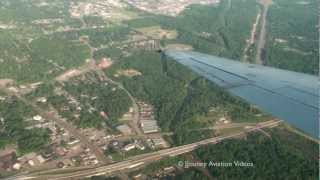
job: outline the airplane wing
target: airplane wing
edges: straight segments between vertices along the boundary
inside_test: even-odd
[[[262,110],[288,122],[297,128],[314,137],[319,139],[319,127],[318,110],[319,96],[318,92],[319,82],[317,77],[310,75],[273,68],[259,65],[249,64],[195,52],[186,51],[165,50],[165,55],[188,67],[200,75],[215,83],[230,92],[230,93],[240,97],[248,102],[257,106]]]

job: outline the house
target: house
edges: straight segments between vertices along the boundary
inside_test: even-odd
[[[129,151],[135,149],[136,147],[136,145],[134,144],[129,144],[125,146],[124,149],[125,151]]]

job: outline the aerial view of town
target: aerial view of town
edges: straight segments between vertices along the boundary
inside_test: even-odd
[[[276,180],[289,179],[314,180],[319,178],[319,125],[318,111],[319,37],[318,0],[0,0],[0,179],[9,180],[70,180],[84,179],[89,180],[129,179],[140,180],[156,179],[207,180],[215,179],[222,180]]]

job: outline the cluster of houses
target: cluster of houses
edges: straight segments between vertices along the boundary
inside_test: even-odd
[[[10,171],[14,170],[27,169],[39,166],[48,166],[53,168],[58,167],[62,168],[70,166],[81,165],[94,165],[98,163],[96,156],[90,151],[90,149],[82,144],[79,139],[69,134],[69,132],[52,121],[48,121],[39,115],[36,115],[29,119],[28,120],[30,125],[26,127],[26,129],[39,128],[48,128],[50,131],[50,144],[43,150],[39,152],[33,152],[25,154],[21,156],[17,156],[16,147],[10,149],[0,150],[0,171]]]
[[[16,147],[11,149],[11,151],[0,151],[0,171],[3,170],[9,171],[13,170],[28,169],[35,167],[42,167],[63,168],[72,166],[87,165],[94,165],[99,163],[96,157],[90,149],[80,142],[80,139],[74,136],[67,130],[54,121],[45,118],[38,114],[36,114],[26,119],[29,125],[24,128],[28,129],[39,128],[45,128],[49,130],[50,138],[50,144],[44,149],[39,152],[33,152],[17,157]],[[153,149],[167,147],[167,142],[161,137],[160,130],[154,115],[154,107],[144,102],[138,101],[139,111],[139,124],[143,132],[147,137],[147,139],[131,138],[125,138],[133,134],[133,130],[126,124],[119,125],[117,128],[121,134],[109,134],[104,130],[106,129],[100,130],[93,128],[80,129],[81,133],[86,136],[89,141],[93,143],[103,151],[107,150],[111,147],[118,150],[122,153],[128,152],[134,150],[138,150],[142,151],[146,149]],[[78,107],[80,107],[79,101],[70,96],[68,96],[69,103],[74,104]],[[133,108],[130,108],[129,112],[124,117],[124,119],[132,119],[134,112]],[[47,97],[40,97],[36,99],[37,103],[43,104],[47,103]],[[0,98],[5,101],[5,96]],[[55,112],[50,111],[54,116]]]
[[[172,177],[176,176],[176,174],[177,168],[173,166],[167,166],[169,167],[165,167],[152,174],[148,175],[151,176],[153,178],[147,177],[149,176],[145,174],[141,173],[137,174],[132,177],[132,179],[137,180],[154,179],[168,179],[168,177]]]
[[[135,149],[144,150],[145,150],[145,146],[143,145],[142,141],[136,140],[134,140],[134,142],[127,144],[123,147],[123,150],[128,151]]]
[[[122,9],[127,6],[126,5],[125,3],[121,2],[121,0],[110,0],[106,1],[102,0],[98,0],[93,2],[91,1],[86,2],[84,1],[77,2],[73,1],[70,2],[70,7],[69,11],[71,16],[77,18],[84,16],[99,16],[103,18],[111,18],[114,16],[124,16],[118,13],[117,10]]]
[[[146,147],[143,141],[141,140],[136,139],[134,140],[129,140],[123,141],[115,140],[111,140],[107,148],[110,149],[112,149],[119,152],[128,152],[135,149],[140,150],[142,151],[146,149]]]
[[[220,3],[220,0],[178,0],[180,1],[174,0],[167,0],[157,1],[153,0],[149,1],[143,0],[128,0],[128,3],[133,6],[141,10],[146,11],[152,13],[168,15],[172,16],[176,16],[179,14],[190,5],[193,4],[200,4],[205,5],[216,4]]]

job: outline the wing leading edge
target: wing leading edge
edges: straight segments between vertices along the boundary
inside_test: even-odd
[[[168,50],[164,52],[167,56],[188,67],[200,75],[226,89],[231,93],[242,98],[250,103],[259,107],[263,110],[279,118],[284,120],[293,125],[297,128],[314,137],[319,138],[318,104],[319,97],[318,90],[318,78],[315,76],[294,72],[258,65],[248,64],[195,52],[183,51],[176,51]]]

